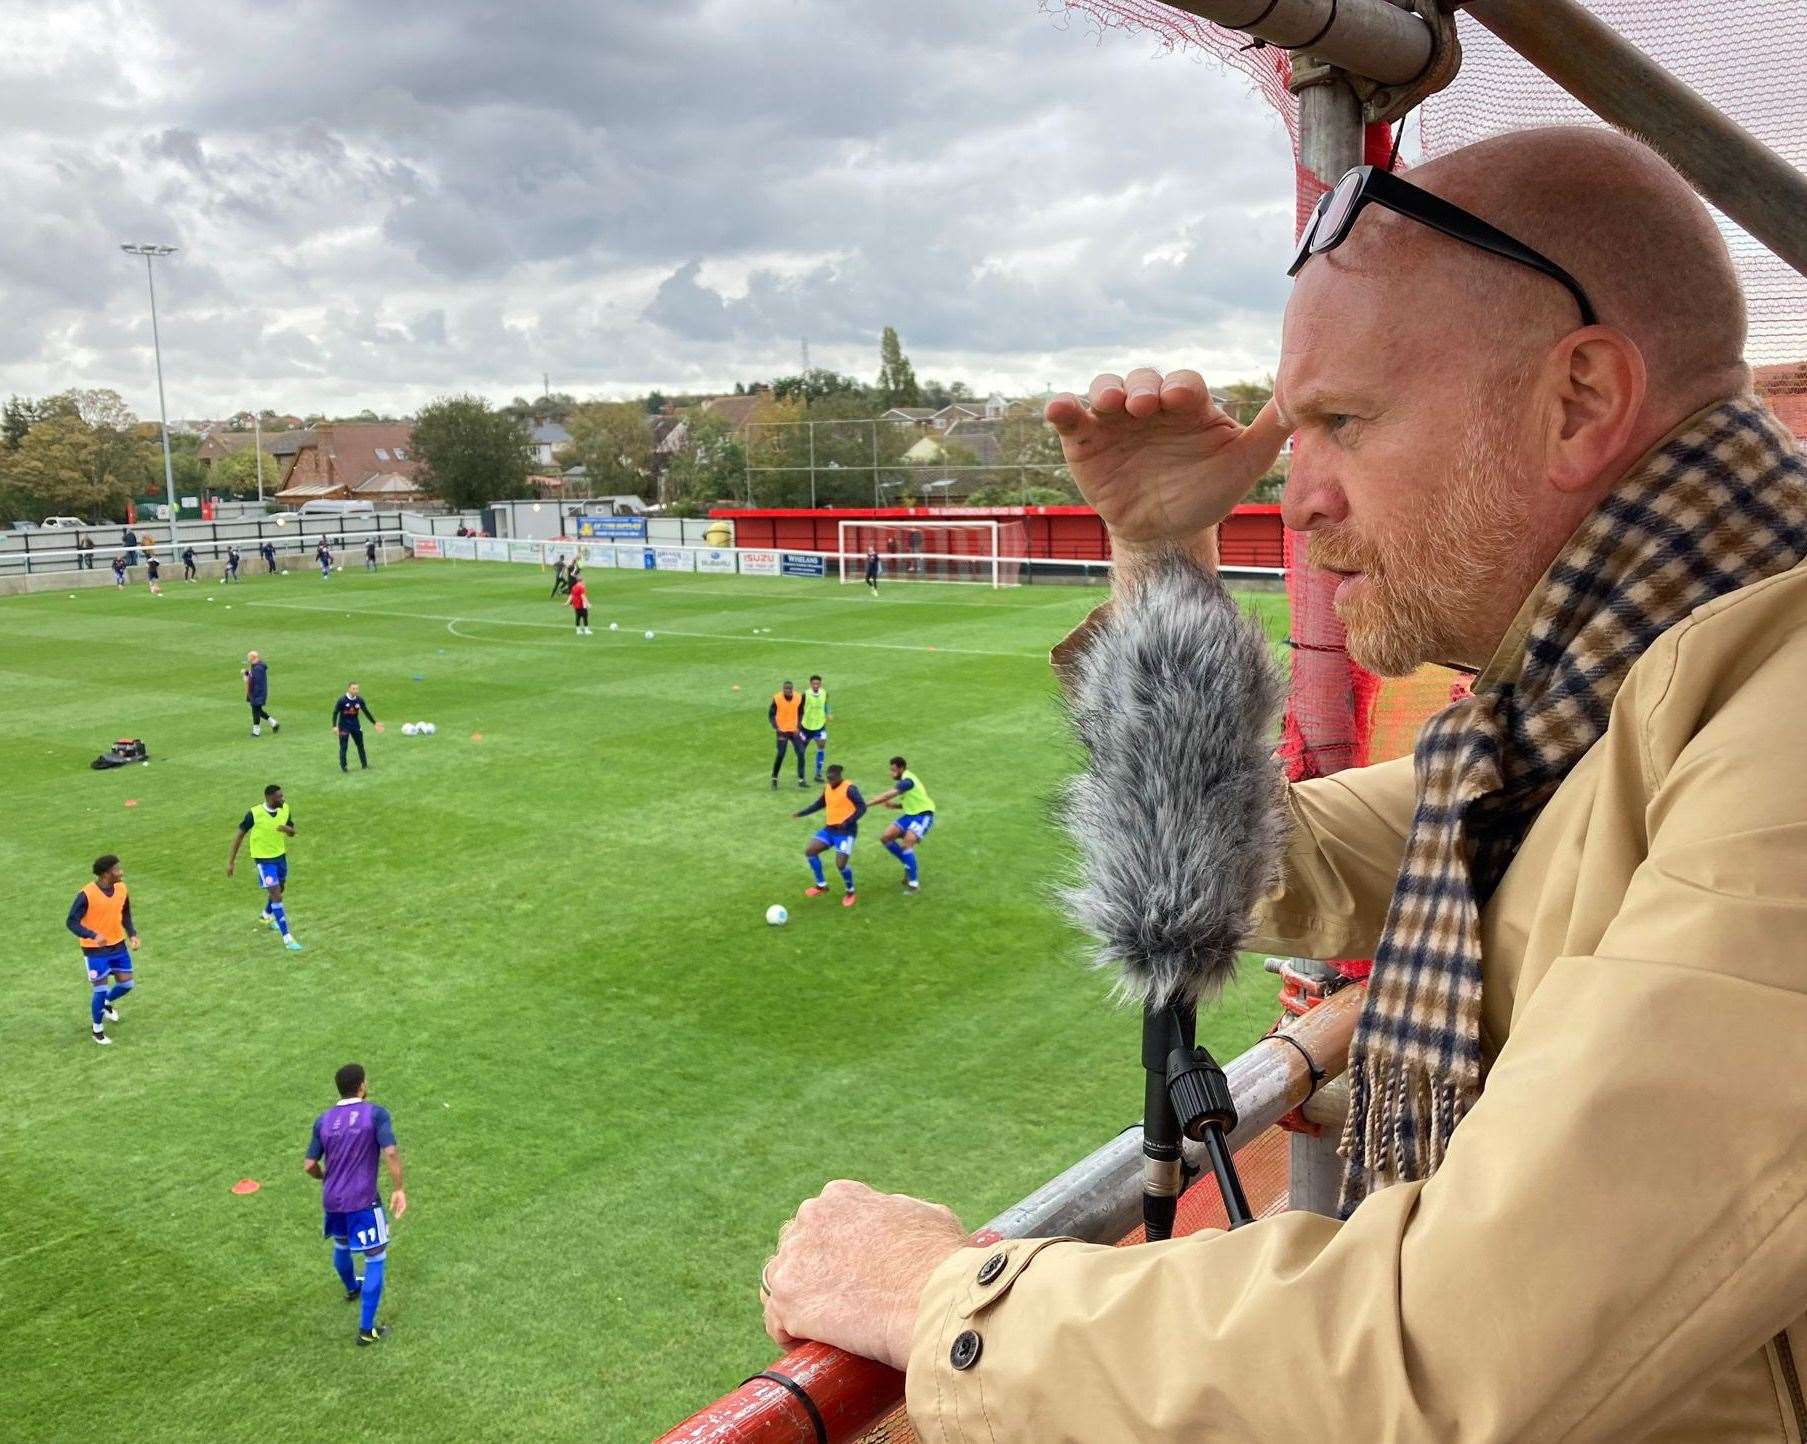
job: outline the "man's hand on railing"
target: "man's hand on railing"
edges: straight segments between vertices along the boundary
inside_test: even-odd
[[[820,1195],[803,1203],[792,1220],[780,1230],[778,1248],[761,1273],[765,1330],[786,1351],[808,1339],[826,1344],[905,1370],[920,1296],[933,1270],[968,1241],[966,1232],[951,1210],[903,1195],[879,1193],[862,1183],[839,1179],[826,1185]]]

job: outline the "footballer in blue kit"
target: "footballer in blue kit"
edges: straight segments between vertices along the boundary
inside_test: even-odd
[[[822,810],[825,814],[825,825],[817,831],[804,852],[815,882],[804,891],[807,897],[820,896],[826,889],[826,879],[820,856],[824,852],[833,851],[844,886],[843,907],[855,906],[856,894],[851,859],[860,819],[865,814],[866,804],[857,787],[843,778],[843,770],[838,764],[828,766],[824,789],[816,801],[793,815],[799,819]]]
[[[376,1345],[390,1332],[375,1320],[385,1284],[389,1223],[378,1194],[378,1157],[387,1167],[391,1185],[390,1207],[398,1220],[407,1209],[402,1166],[388,1110],[369,1102],[365,1070],[357,1063],[347,1063],[334,1074],[339,1100],[315,1120],[305,1155],[304,1171],[323,1182],[324,1236],[333,1243],[333,1266],[345,1290],[345,1300],[361,1302],[358,1346]],[[353,1265],[353,1252],[363,1254],[365,1272],[360,1280]]]

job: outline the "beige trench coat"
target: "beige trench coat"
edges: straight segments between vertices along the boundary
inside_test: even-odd
[[[927,1444],[1081,1441],[1462,1441],[1577,1440],[1801,1441],[1807,1413],[1807,829],[1807,567],[1721,597],[1663,635],[1627,674],[1606,731],[1548,802],[1483,915],[1485,1089],[1433,1179],[1376,1193],[1345,1223],[1301,1212],[1222,1232],[1123,1250],[1063,1240],[1025,1240],[958,1254],[935,1272],[922,1299],[908,1372],[909,1415]],[[1291,786],[1292,834],[1283,887],[1268,903],[1249,947],[1317,958],[1370,956],[1378,939],[1415,801],[1410,758]],[[1483,676],[1483,684],[1518,669],[1534,594]]]

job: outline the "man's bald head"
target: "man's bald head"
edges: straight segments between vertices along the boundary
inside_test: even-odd
[[[1573,295],[1545,274],[1466,244],[1376,204],[1364,209],[1343,244],[1303,265],[1289,306],[1274,398],[1295,439],[1283,507],[1289,527],[1312,534],[1313,565],[1348,576],[1336,605],[1358,662],[1394,674],[1431,659],[1484,663],[1519,605],[1576,527],[1639,458],[1691,413],[1746,389],[1745,308],[1727,249],[1709,214],[1678,175],[1646,146],[1608,131],[1575,127],[1518,132],[1470,146],[1414,170],[1409,181],[1493,224],[1571,273],[1592,302],[1600,324],[1584,327]]]
[[[1480,216],[1571,272],[1591,299],[1602,323],[1625,333],[1642,353],[1649,377],[1649,405],[1674,423],[1701,406],[1745,388],[1746,308],[1730,253],[1708,210],[1685,180],[1649,146],[1601,128],[1573,126],[1515,132],[1476,143],[1412,170],[1410,181]],[[1559,285],[1527,268],[1441,237],[1405,219],[1388,215],[1384,245],[1406,273],[1447,275],[1502,345],[1524,344],[1528,351],[1553,332],[1560,335],[1579,324],[1573,302]]]

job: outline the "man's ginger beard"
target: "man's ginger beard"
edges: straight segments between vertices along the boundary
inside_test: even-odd
[[[1489,397],[1472,402],[1462,441],[1446,476],[1423,485],[1395,528],[1376,537],[1360,537],[1346,527],[1314,533],[1308,553],[1311,565],[1331,570],[1361,573],[1364,578],[1336,603],[1335,612],[1345,626],[1348,655],[1365,669],[1385,677],[1406,676],[1423,663],[1454,660],[1471,651],[1477,641],[1466,632],[1476,597],[1492,595],[1512,580],[1514,561],[1528,534],[1528,510],[1520,487],[1528,465],[1512,439],[1512,402],[1522,394],[1522,386],[1495,383]]]

